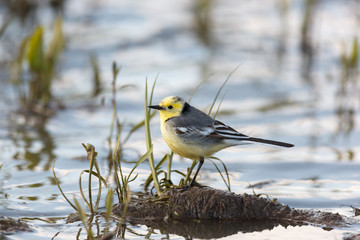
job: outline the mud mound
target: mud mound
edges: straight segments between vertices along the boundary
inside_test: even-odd
[[[162,195],[162,199],[157,201],[143,200],[134,201],[129,204],[126,213],[126,219],[133,222],[144,223],[154,220],[168,221],[171,220],[179,220],[181,221],[189,219],[227,221],[248,221],[252,220],[261,221],[272,221],[276,222],[281,221],[293,225],[302,225],[310,223],[320,225],[324,227],[333,227],[347,224],[340,215],[327,212],[298,210],[289,207],[289,206],[278,203],[266,198],[260,197],[254,195],[230,193],[226,191],[218,190],[207,187],[200,188],[196,187],[190,188],[172,189]],[[124,205],[118,204],[113,207],[113,213],[118,216],[121,216]]]

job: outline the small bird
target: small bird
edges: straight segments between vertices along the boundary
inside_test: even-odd
[[[161,122],[161,131],[164,139],[173,152],[183,157],[199,161],[199,165],[195,174],[189,186],[193,186],[197,175],[204,162],[204,159],[225,148],[237,145],[245,144],[251,142],[257,142],[285,147],[293,147],[294,145],[288,143],[252,137],[242,134],[229,126],[213,118],[184,101],[181,97],[175,96],[170,96],[165,98],[157,105],[152,105],[147,107],[154,109],[159,110]]]

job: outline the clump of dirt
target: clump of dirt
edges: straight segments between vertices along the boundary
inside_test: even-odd
[[[0,217],[0,233],[8,234],[12,234],[20,231],[24,231],[28,232],[32,231],[32,230],[28,224],[19,220],[7,217]]]
[[[317,224],[327,228],[345,225],[345,221],[340,215],[327,212],[299,210],[291,208],[289,206],[278,203],[266,198],[245,194],[237,194],[205,187],[194,187],[190,188],[175,188],[168,191],[162,195],[162,200],[152,201],[144,199],[131,202],[128,205],[125,217],[128,221],[142,223],[146,224],[154,220],[161,221],[179,220],[182,221],[191,219],[196,220],[238,221],[272,221],[277,223],[281,222],[292,225]],[[116,204],[113,209],[113,213],[120,217],[124,208],[123,204]]]
[[[69,215],[68,216],[66,219],[66,223],[73,223],[79,221],[81,221],[81,219],[78,213],[76,212],[74,213],[72,213]]]
[[[345,236],[344,239],[345,240],[360,240],[360,234],[349,234]]]

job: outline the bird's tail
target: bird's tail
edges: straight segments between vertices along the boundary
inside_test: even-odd
[[[288,143],[282,142],[271,140],[264,139],[258,138],[250,137],[245,140],[248,141],[263,143],[268,144],[275,145],[283,147],[292,147],[295,145]]]

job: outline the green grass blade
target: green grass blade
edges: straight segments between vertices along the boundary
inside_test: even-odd
[[[140,128],[144,126],[145,122],[145,120],[142,120],[142,121],[133,126],[130,130],[128,134],[124,140],[123,139],[123,144],[125,144],[128,140],[132,134]],[[150,115],[150,119],[151,119],[155,116],[156,112],[157,111],[152,112]]]
[[[153,105],[152,104],[153,95],[156,83],[159,76],[159,72],[156,76],[153,84],[152,87],[149,100],[149,105]]]
[[[55,160],[53,164],[52,171],[54,176],[54,180],[55,180],[57,186],[65,200],[67,201],[72,208],[74,208],[75,211],[77,209],[75,205],[73,204],[72,203],[66,196],[63,191],[56,176],[54,168],[55,168]]]
[[[119,154],[120,142],[120,137],[118,134],[117,142],[113,151],[112,159],[113,163],[114,171],[114,179],[117,187],[116,190],[118,197],[119,202],[121,202],[122,197],[121,196],[123,195],[122,191],[122,187],[120,181],[120,179],[117,173],[118,171],[118,165],[121,169],[120,161],[119,158],[120,158]]]
[[[43,67],[44,62],[43,43],[43,28],[40,26],[36,28],[36,29],[30,38],[28,44],[28,50],[27,57],[29,65],[30,68],[34,71],[38,71],[42,69]]]
[[[231,191],[230,179],[227,168],[223,161],[221,159],[214,157],[210,157],[211,162],[213,163],[223,180],[229,191]],[[226,175],[226,181],[222,173],[218,167],[212,159],[216,160],[221,162],[222,165]]]
[[[110,131],[108,139],[107,138],[110,149],[110,153],[111,152],[112,144],[112,140],[114,129],[115,123],[119,126],[119,122],[117,112],[116,93],[116,86],[117,76],[121,68],[117,66],[116,62],[114,61],[112,66],[113,78],[111,85],[111,89],[112,95],[111,100],[113,111],[112,117],[110,125]],[[118,128],[119,131],[119,127]]]
[[[81,196],[82,197],[84,201],[87,205],[90,211],[91,211],[92,207],[92,206],[89,202],[85,196],[82,186],[82,174],[87,170],[84,170],[80,173],[79,178],[79,189]]]
[[[114,192],[113,189],[110,188],[106,197],[106,201],[105,208],[106,208],[105,215],[106,222],[109,223],[110,217],[111,217],[113,201],[113,196]]]
[[[59,17],[56,21],[54,29],[52,38],[49,44],[48,50],[46,54],[47,58],[47,60],[50,60],[51,64],[55,64],[54,63],[58,57],[65,45],[65,42],[62,29],[62,19],[60,18]]]
[[[128,205],[131,199],[131,192],[129,188],[129,186],[125,186],[126,189],[125,190],[126,194],[127,193],[125,197],[123,202],[124,206],[121,217],[123,220],[125,217],[125,215],[127,211]]]
[[[193,160],[191,167],[190,168],[189,167],[184,181],[184,185],[185,184],[189,183],[190,179],[191,179],[190,176],[198,161],[197,160]]]
[[[239,64],[227,77],[226,79],[217,92],[217,93],[209,110],[208,115],[210,115],[215,104],[220,93],[232,75],[240,66]]]
[[[205,82],[213,75],[215,74],[210,74],[210,75],[202,79],[200,82],[192,91],[187,102],[190,103],[192,99],[192,98],[197,90],[199,89],[201,85]]]
[[[182,172],[178,170],[172,170],[172,172],[175,172],[184,177],[187,177],[185,176],[187,175]]]
[[[147,80],[146,78],[145,89],[145,99],[144,103],[145,117],[145,132],[147,149],[149,150],[150,149],[152,144],[151,140],[150,125],[150,112],[148,108],[148,93]],[[149,163],[154,183],[155,188],[159,196],[160,195],[162,194],[161,190],[157,175],[155,168],[153,153],[152,152],[149,156]],[[155,81],[152,88],[154,91],[154,88],[156,81]],[[149,101],[151,104],[152,99],[151,97]],[[150,97],[151,95],[152,97],[153,91],[152,90]]]
[[[92,80],[93,78],[93,85],[92,96],[95,97],[99,95],[103,89],[101,76],[100,71],[99,63],[98,60],[97,55],[93,54],[91,54],[90,59],[91,66],[93,75]]]
[[[126,186],[127,185],[135,180],[138,176],[138,174],[136,174],[131,180],[130,177],[132,176],[127,176],[126,179],[126,184],[127,182]]]
[[[350,66],[355,69],[358,63],[359,59],[358,49],[359,47],[358,48],[359,42],[358,44],[358,39],[359,38],[355,37],[354,36],[353,43],[351,54],[349,61],[350,61]]]
[[[160,162],[156,165],[155,170],[157,173],[158,171],[162,165],[166,160],[167,159],[167,155],[164,155],[164,157],[159,161]],[[152,181],[153,180],[153,176],[151,173],[145,182],[144,185],[144,189],[147,189]]]
[[[222,103],[226,94],[227,93],[225,93],[222,98],[215,113],[213,116],[213,118],[217,118],[216,117],[218,113]]]
[[[86,150],[88,155],[88,159],[90,163],[89,172],[92,172],[92,170],[96,161],[97,152],[95,152],[95,148],[93,145],[89,144],[85,145],[86,144],[82,144],[83,146]],[[92,179],[92,174],[89,174],[88,179],[88,195],[89,199],[88,199],[90,206],[89,204],[91,214],[95,213],[94,212],[94,208],[92,200],[92,182],[91,177]],[[87,171],[82,171],[85,172]]]
[[[166,154],[166,158],[168,163],[167,166],[167,175],[166,179],[169,181],[171,181],[171,175],[172,161],[174,152],[169,153],[171,154]]]
[[[97,212],[101,197],[102,187],[102,182],[104,182],[104,185],[107,186],[105,179],[101,176],[100,169],[98,165],[97,161],[95,158],[95,162],[94,164],[97,172],[94,172],[95,176],[99,177],[98,178],[98,190],[97,199],[96,199],[94,211]]]
[[[74,197],[74,201],[77,209],[78,214],[81,220],[83,225],[86,230],[88,235],[88,239],[92,239],[91,240],[95,239],[91,229],[91,225],[88,222],[88,220],[85,211],[81,205],[80,204],[78,200]]]
[[[149,150],[141,157],[140,158],[136,163],[135,165],[131,170],[128,176],[130,178],[131,175],[136,168],[147,159],[149,158],[150,154],[154,153],[153,152],[153,145],[151,145]]]
[[[105,179],[103,179],[105,178],[101,176],[98,172],[92,171],[91,172],[91,174],[98,178],[107,188],[107,184]],[[89,173],[90,171],[88,170],[83,170],[83,172]]]

